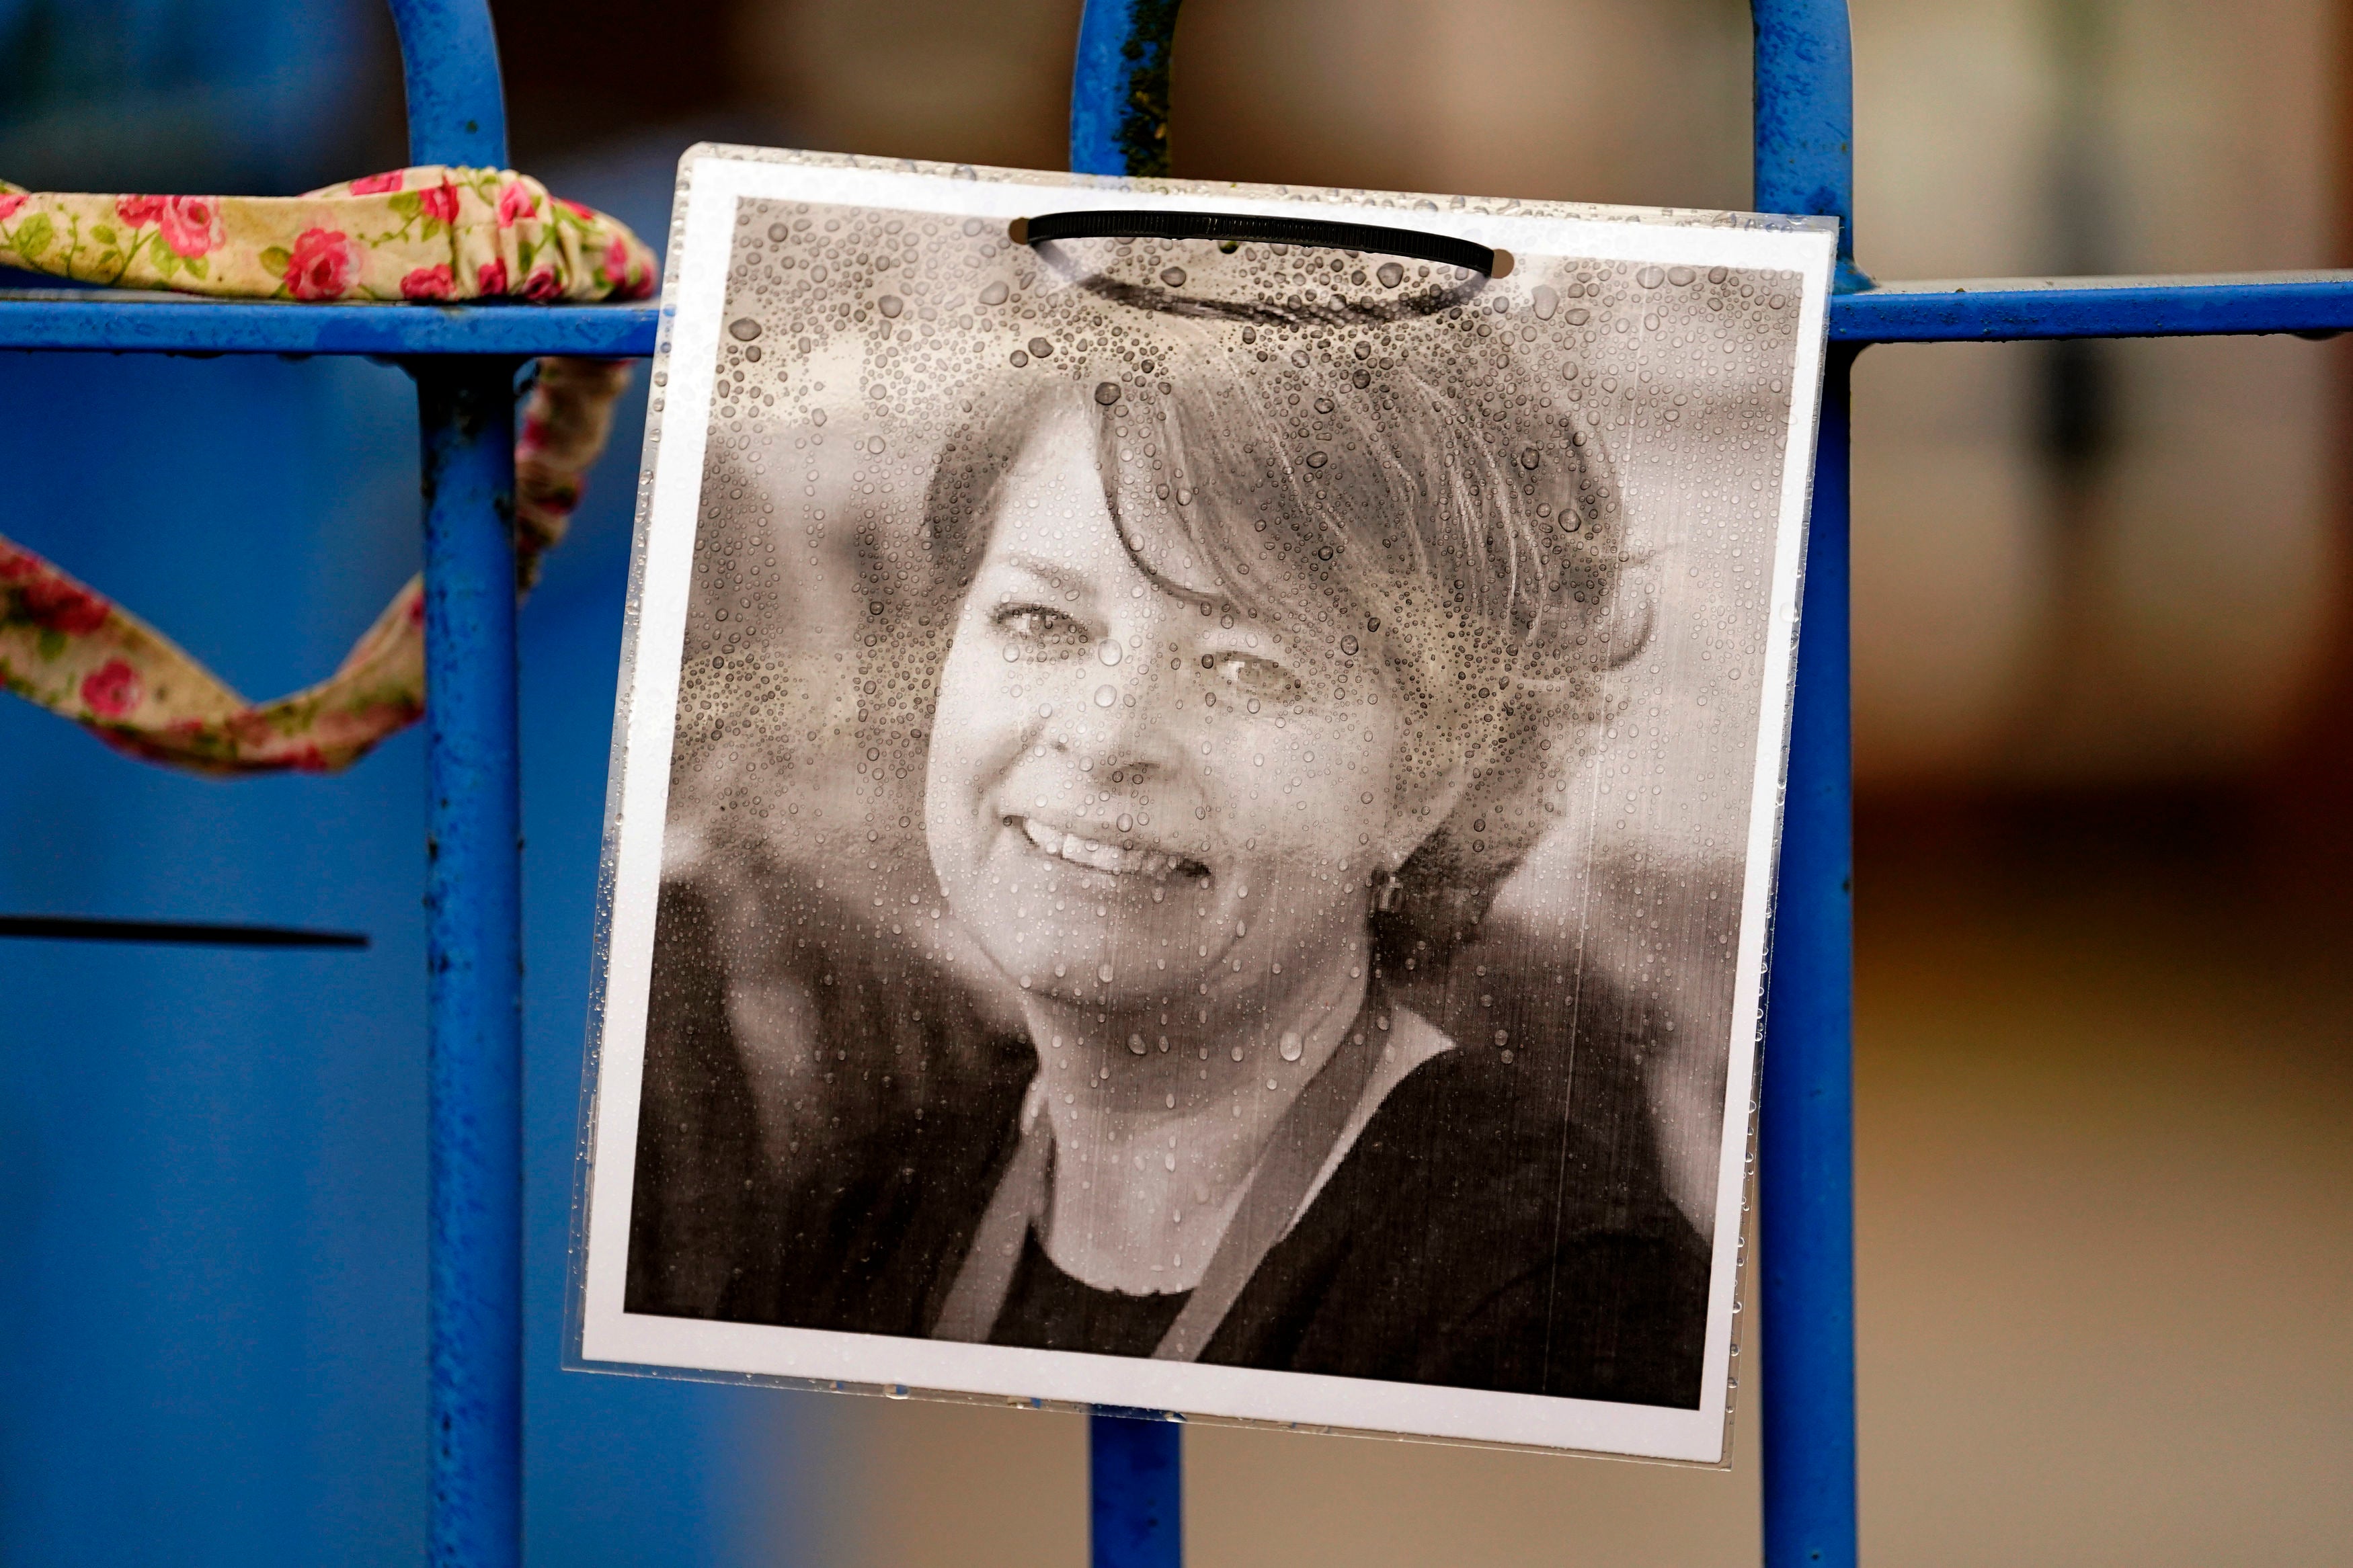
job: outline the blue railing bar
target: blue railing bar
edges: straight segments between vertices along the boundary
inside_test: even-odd
[[[1766,1568],[1852,1568],[1858,1555],[1853,1299],[1852,790],[1849,494],[1851,349],[1836,349],[1826,374],[1809,532],[1763,1056],[1757,1174],[1761,1376],[1762,1531]],[[1754,202],[1758,208],[1841,218],[1838,288],[1851,299],[1870,282],[1853,263],[1852,52],[1845,0],[1755,0]]]
[[[1166,105],[1138,101],[1156,69],[1164,66],[1173,39],[1178,0],[1086,0],[1082,15],[1071,101],[1071,168],[1074,173],[1116,175],[1166,172],[1165,123],[1157,110]]]
[[[389,0],[401,49],[410,161],[415,164],[438,163],[480,167],[504,167],[508,154],[502,85],[493,26],[487,0]]]
[[[426,307],[396,304],[301,304],[199,300],[188,296],[87,299],[79,291],[59,290],[41,297],[0,295],[0,349],[187,353],[350,354],[391,356],[479,354],[522,358],[547,354],[600,358],[650,357],[658,342],[658,311],[651,306],[565,306],[491,305]]]
[[[514,358],[488,348],[504,311],[394,316],[404,322],[463,321],[449,349],[467,357],[420,357],[408,362],[417,379],[424,467],[428,811],[427,936],[429,1496],[427,1550],[434,1568],[520,1568],[522,1552],[522,1399],[521,858],[513,540]],[[496,40],[486,0],[390,0],[402,47],[411,163],[502,167],[508,159]],[[248,311],[248,331],[272,319]]]
[[[1182,1568],[1181,1424],[1145,1410],[1117,1415],[1101,1408],[1090,1417],[1090,1568]]]
[[[1074,66],[1071,102],[1070,168],[1075,173],[1114,176],[1166,169],[1166,122],[1141,111],[1149,108],[1148,78],[1167,58],[1177,14],[1177,0],[1084,0]],[[1090,1417],[1090,1531],[1092,1568],[1178,1568],[1182,1562],[1182,1424],[1152,1418],[1152,1412],[1099,1413]]]
[[[1754,205],[1758,211],[1837,217],[1841,224],[1839,270],[1842,287],[1866,282],[1854,263],[1852,53],[1846,0],[1751,0],[1755,43],[1753,64]]]
[[[520,845],[512,515],[515,362],[469,357],[416,363],[424,453],[427,712],[428,1337],[430,1368],[429,1561],[438,1568],[512,1568],[521,1562],[522,1275]]]
[[[2353,328],[2353,272],[2151,279],[2125,278],[1995,279],[1884,284],[1833,299],[1830,333],[1834,340],[1855,342],[2007,341],[2032,339],[2331,332]]]
[[[659,312],[645,305],[522,306],[302,305],[60,290],[0,292],[0,350],[305,354],[650,357],[659,337]],[[2323,333],[2353,329],[2353,273],[2282,273],[2159,279],[1996,279],[1889,282],[1833,297],[1830,328],[1832,340],[1852,343],[2002,341],[2053,338]]]
[[[1809,535],[1762,1066],[1757,1191],[1761,1268],[1756,1273],[1764,1398],[1752,1407],[1761,1429],[1765,1562],[1768,1568],[1850,1568],[1857,1557],[1852,1131],[1852,944],[1849,547],[1850,369],[1855,350],[1833,349],[1824,393]]]
[[[0,349],[227,355],[580,355],[590,360],[643,360],[652,354],[662,321],[652,306],[317,306],[64,289],[23,289],[0,295]],[[2205,278],[1974,278],[1878,284],[1831,299],[1831,338],[1842,343],[1976,343],[2019,339],[2139,339],[2353,330],[2353,273],[2240,273]]]

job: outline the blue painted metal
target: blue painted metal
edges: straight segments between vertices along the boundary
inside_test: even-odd
[[[438,1568],[519,1568],[522,1561],[522,1250],[521,847],[512,523],[515,360],[469,355],[416,361],[424,464],[428,811],[428,1328],[430,1417],[428,1558]],[[402,47],[412,163],[503,167],[508,154],[496,41],[486,0],[392,0]]]
[[[1843,290],[1868,284],[1854,261],[1852,58],[1846,0],[1751,0],[1755,39],[1753,64],[1754,205],[1760,211],[1836,217],[1841,223],[1838,287]]]
[[[549,354],[605,358],[650,357],[656,342],[658,311],[646,305],[533,306],[519,304],[425,306],[389,303],[309,305],[264,301],[217,301],[190,297],[57,289],[0,294],[0,349],[222,353],[394,355],[477,353],[526,357]]]
[[[411,163],[502,168],[508,157],[502,85],[494,29],[487,0],[388,0],[400,42]]]
[[[1102,1406],[1090,1418],[1091,1568],[1180,1568],[1182,1562],[1181,1423],[1149,1411],[1113,1412]]]
[[[1178,10],[1177,0],[1086,0],[1082,15],[1071,104],[1071,169],[1075,173],[1113,175],[1167,174],[1167,62]]]
[[[58,290],[0,295],[0,350],[378,355],[469,353],[649,358],[658,341],[659,311],[645,305],[523,306],[305,305],[108,295]],[[2353,330],[2353,272],[2159,279],[2055,279],[1878,283],[1833,297],[1830,331],[1833,341],[1854,343],[2189,335],[2317,334]]]
[[[1850,375],[1854,349],[1834,350],[1825,379],[1810,517],[1763,1058],[1758,1143],[1764,1557],[1768,1568],[1804,1563],[1845,1568],[1857,1559],[1853,1332],[1852,757],[1849,523]],[[1840,218],[1839,291],[1869,287],[1853,259],[1852,51],[1845,0],[1755,0],[1754,204],[1760,209]]]
[[[2177,279],[2078,278],[1886,283],[1833,299],[1831,337],[1851,342],[1968,341],[2288,332],[2323,334],[2353,328],[2353,272]]]
[[[1176,0],[1085,0],[1075,60],[1071,104],[1071,169],[1076,173],[1113,175],[1166,174],[1166,68],[1177,12]],[[1181,1563],[1182,1425],[1148,1411],[1113,1413],[1106,1407],[1090,1417],[1091,1539],[1093,1568],[1175,1568]]]
[[[515,570],[512,542],[514,362],[463,356],[417,362],[426,511],[428,845],[427,907],[429,1145],[430,1561],[438,1565],[496,1568],[520,1563],[522,1416],[520,810],[514,645]]]
[[[1849,530],[1850,382],[1854,349],[1833,349],[1824,391],[1808,546],[1763,1058],[1758,1152],[1765,1562],[1772,1568],[1803,1563],[1841,1568],[1856,1560],[1852,1101],[1852,917]]]

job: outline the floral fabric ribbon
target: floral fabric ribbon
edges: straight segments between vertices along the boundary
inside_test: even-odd
[[[512,172],[430,165],[392,171],[289,198],[35,194],[0,181],[0,264],[108,286],[301,301],[444,301],[501,298],[543,302],[645,299],[658,285],[655,256],[626,226]],[[220,774],[340,769],[423,713],[424,697],[422,578],[410,580],[325,682],[270,702],[249,702],[152,627],[37,556],[0,536],[0,685],[79,724],[121,752],[164,764]],[[539,555],[562,538],[586,470],[601,453],[631,367],[625,362],[543,359],[520,420],[515,460],[518,591],[534,580]]]

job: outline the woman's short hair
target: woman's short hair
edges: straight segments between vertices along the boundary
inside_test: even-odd
[[[1377,955],[1393,963],[1419,951],[1431,960],[1458,945],[1482,917],[1498,886],[1557,815],[1581,732],[1604,712],[1603,676],[1640,649],[1648,618],[1618,614],[1625,547],[1620,496],[1596,436],[1520,347],[1505,303],[1457,293],[1452,303],[1400,332],[1393,313],[1142,311],[1133,332],[978,393],[932,474],[924,510],[926,622],[944,635],[987,543],[997,486],[1053,405],[1079,398],[1096,414],[1105,495],[1132,557],[1155,579],[1149,540],[1172,528],[1216,574],[1223,597],[1293,636],[1325,637],[1343,656],[1384,658],[1396,699],[1406,705],[1410,768],[1468,771],[1460,802],[1398,870],[1401,896],[1376,920]]]

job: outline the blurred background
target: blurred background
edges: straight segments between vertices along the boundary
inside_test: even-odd
[[[1873,348],[1856,371],[1859,1206],[1863,1548],[1879,1563],[2327,1563],[2353,1558],[2353,543],[2346,492],[2348,347],[2285,339]],[[412,733],[339,778],[208,784],[131,764],[26,705],[0,705],[0,911],[295,923],[368,931],[366,952],[235,953],[8,942],[0,964],[0,1563],[413,1562],[423,1540],[422,754]],[[1083,1560],[1083,1422],[1069,1416],[558,1374],[555,1364],[596,847],[637,451],[625,435],[525,612],[531,1551],[564,1563],[1076,1564]],[[2347,0],[1855,0],[1861,261],[1886,278],[2353,266]],[[1174,159],[1179,174],[1715,207],[1747,202],[1747,13],[1726,0],[1187,0],[1174,63]],[[413,393],[397,370],[360,363],[0,355],[2,531],[135,607],[253,696],[292,689],[328,669],[417,561]],[[660,237],[677,152],[703,137],[1047,167],[1060,164],[1076,0],[496,0],[519,165]],[[0,174],[36,188],[291,191],[403,161],[394,45],[375,0],[0,0]],[[1203,1427],[1187,1435],[1194,1563],[1734,1564],[1757,1559],[1755,1431],[1744,1415],[1729,1474]]]

